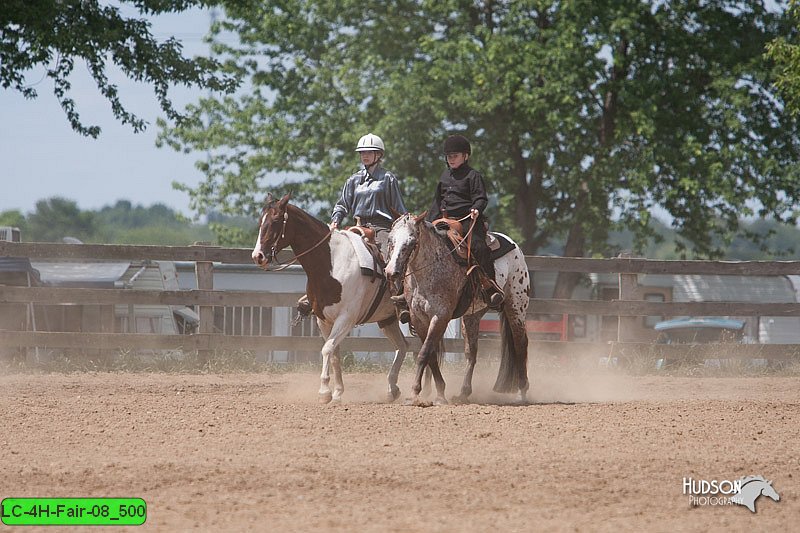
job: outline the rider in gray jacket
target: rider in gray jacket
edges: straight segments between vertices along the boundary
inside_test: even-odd
[[[375,134],[367,134],[360,139],[356,150],[360,155],[364,168],[349,177],[344,184],[340,197],[333,210],[331,217],[331,228],[338,228],[345,216],[349,215],[358,225],[370,227],[376,231],[376,239],[383,253],[387,253],[388,234],[394,219],[393,211],[402,214],[407,212],[402,199],[398,181],[394,174],[380,166],[384,152],[384,142]]]
[[[359,154],[363,168],[348,178],[344,185],[339,199],[334,207],[331,217],[330,229],[338,229],[345,216],[349,216],[356,225],[372,228],[375,232],[375,239],[383,255],[388,254],[388,235],[394,218],[392,211],[404,215],[407,211],[403,202],[398,181],[394,174],[383,168],[381,164],[385,150],[384,143],[379,136],[369,133],[359,139],[356,150]],[[308,316],[311,311],[311,306],[305,294],[298,302],[298,310],[301,316]]]

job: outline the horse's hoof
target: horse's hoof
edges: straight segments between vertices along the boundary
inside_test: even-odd
[[[418,396],[406,399],[404,403],[406,405],[418,407],[429,407],[434,406],[432,402],[424,400]]]
[[[448,405],[449,403],[445,397],[440,397],[436,396],[438,397],[434,400],[434,405],[440,406],[443,405]]]
[[[331,402],[332,400],[332,395],[331,391],[326,393],[320,393],[319,396],[319,403],[323,404],[327,404]]]
[[[395,386],[390,388],[386,395],[386,399],[387,403],[392,403],[400,397],[400,389]]]
[[[451,397],[451,402],[458,405],[465,405],[470,403],[469,398],[467,395],[462,394]]]

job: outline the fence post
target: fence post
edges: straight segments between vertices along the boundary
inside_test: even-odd
[[[209,261],[197,261],[195,264],[195,270],[197,286],[199,290],[213,290],[213,263]],[[199,318],[198,333],[203,334],[212,334],[214,326],[214,317],[213,312],[214,310],[212,306],[199,306]],[[205,365],[210,359],[210,350],[198,350],[198,357],[201,364]]]
[[[635,300],[638,286],[638,274],[619,272],[619,301],[625,301]],[[618,316],[618,329],[617,342],[631,342],[637,340],[636,329],[638,317],[634,316]],[[631,258],[631,252],[623,252],[618,255],[619,258]]]

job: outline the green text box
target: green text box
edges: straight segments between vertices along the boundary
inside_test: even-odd
[[[0,504],[0,518],[5,525],[143,525],[146,519],[147,509],[146,502],[140,498],[4,498]]]

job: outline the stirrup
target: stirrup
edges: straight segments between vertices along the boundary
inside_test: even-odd
[[[492,309],[499,310],[504,302],[504,296],[502,292],[493,292],[489,298],[488,306]]]
[[[401,323],[405,324],[409,324],[411,316],[410,315],[410,311],[407,309],[403,309],[398,312],[398,319]]]
[[[297,307],[298,314],[304,317],[308,317],[314,309],[308,300],[303,302],[298,302]]]
[[[301,298],[298,302],[296,307],[297,311],[297,314],[292,321],[291,325],[292,327],[296,326],[303,320],[309,317],[313,311],[313,307],[310,302],[307,298]]]

